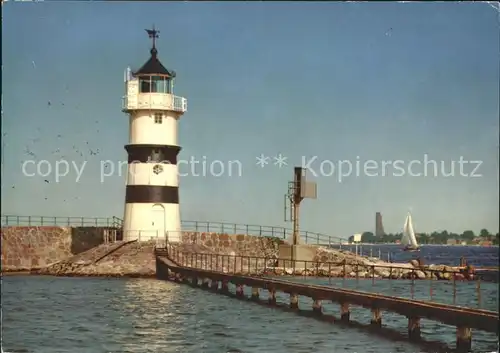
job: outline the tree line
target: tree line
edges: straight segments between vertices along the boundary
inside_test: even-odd
[[[477,235],[471,230],[467,230],[460,234],[446,231],[427,233],[419,233],[415,234],[419,244],[447,244],[449,239],[451,239],[468,244],[473,244],[475,239],[480,238],[484,241],[492,241],[492,244],[499,245],[499,241],[500,233],[492,234],[486,229],[481,229]],[[402,233],[390,233],[380,236],[376,236],[371,232],[363,232],[361,238],[361,243],[395,243],[402,240]],[[354,236],[349,237],[349,242],[353,242]]]

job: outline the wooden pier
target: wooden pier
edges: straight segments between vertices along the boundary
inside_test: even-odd
[[[381,310],[389,311],[408,317],[408,337],[412,342],[421,340],[420,320],[423,318],[432,320],[456,327],[456,352],[467,352],[471,350],[472,344],[472,329],[498,334],[499,313],[496,312],[418,300],[409,299],[361,291],[336,288],[325,286],[297,283],[285,280],[222,272],[180,265],[165,249],[156,249],[157,274],[160,279],[173,279],[177,281],[189,283],[225,293],[229,292],[229,283],[236,285],[236,296],[244,297],[244,286],[251,287],[251,298],[257,300],[261,289],[267,290],[269,294],[268,301],[269,305],[276,305],[276,293],[280,291],[289,295],[289,308],[298,310],[299,306],[298,296],[305,296],[313,299],[312,312],[318,315],[323,314],[322,301],[332,301],[340,305],[340,320],[344,322],[350,322],[350,306],[355,305],[370,309],[372,314],[371,325],[379,328],[382,324]]]

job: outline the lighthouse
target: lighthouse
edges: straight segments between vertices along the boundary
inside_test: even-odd
[[[170,242],[180,241],[181,235],[177,157],[181,149],[178,143],[178,121],[187,109],[187,98],[174,96],[175,72],[164,67],[158,57],[156,42],[159,31],[154,28],[146,31],[152,40],[149,60],[138,70],[134,72],[128,67],[125,71],[124,78],[126,94],[123,98],[122,111],[129,116],[129,143],[125,146],[128,156],[128,167],[123,224],[123,239],[127,241],[131,240],[144,241],[166,239]]]

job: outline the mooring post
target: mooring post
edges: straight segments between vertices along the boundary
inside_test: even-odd
[[[371,309],[372,315],[371,322],[369,323],[373,326],[380,327],[382,326],[382,319],[381,312],[380,308],[377,308],[375,307]]]
[[[479,276],[476,281],[476,289],[478,302],[478,306],[480,309],[481,305],[481,281]]]
[[[313,308],[313,313],[317,315],[321,315],[322,313],[322,304],[321,300],[317,299],[313,299],[312,310]]]
[[[203,278],[201,286],[203,287],[201,288],[209,288],[210,282],[211,281],[207,278]]]
[[[341,303],[341,321],[345,322],[349,322],[350,318],[350,316],[349,303]]]
[[[191,283],[193,286],[198,286],[198,279],[195,275],[193,278],[192,276]]]
[[[236,296],[239,297],[243,297],[244,293],[244,289],[243,285],[239,284],[237,284],[236,287]]]
[[[217,291],[219,288],[219,282],[215,280],[212,279],[210,284],[210,288],[214,291]]]
[[[229,292],[229,282],[227,280],[223,280],[221,286],[221,291],[225,293]]]
[[[455,273],[451,273],[453,274],[453,280],[452,278],[453,286],[453,305],[457,304],[456,303],[457,288],[456,287],[456,275]]]
[[[409,317],[408,320],[408,331],[409,339],[412,340],[419,340],[421,337],[420,322],[420,318],[416,317]]]
[[[271,305],[276,305],[276,291],[274,289],[270,289],[268,290],[269,294],[268,299],[268,304]]]
[[[460,267],[465,267],[466,265],[465,257],[463,256],[461,257],[460,258]]]
[[[252,287],[251,298],[251,299],[256,301],[257,300],[259,299],[259,288],[257,287]]]
[[[298,295],[294,293],[290,293],[290,308],[293,309],[297,309],[299,308],[298,299]]]
[[[459,353],[465,353],[470,351],[471,349],[471,329],[466,327],[457,327],[456,336],[456,351]]]

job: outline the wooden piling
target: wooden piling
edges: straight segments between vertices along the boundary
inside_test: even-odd
[[[421,338],[420,319],[421,318],[415,317],[409,317],[408,320],[408,335],[410,340],[418,340]]]
[[[465,353],[470,351],[472,346],[471,341],[472,343],[471,329],[466,327],[457,327],[456,336],[456,351],[459,353]]]
[[[216,291],[219,289],[219,282],[216,280],[211,280],[210,285],[211,290]]]
[[[259,298],[259,288],[257,287],[252,287],[251,298],[253,300],[258,300]]]
[[[269,293],[268,302],[269,305],[276,305],[276,291],[273,289],[269,289]]]
[[[221,289],[221,291],[225,293],[229,292],[229,282],[226,280],[222,280]]]
[[[382,321],[381,310],[378,308],[371,308],[372,316],[370,324],[373,326],[380,327],[382,326]]]
[[[341,321],[345,322],[349,322],[350,318],[350,316],[349,303],[345,303],[345,302],[340,304],[341,314]]]
[[[322,304],[321,300],[315,299],[313,299],[312,309],[313,309],[314,314],[321,315],[322,313]]]
[[[294,309],[298,309],[299,308],[298,299],[298,295],[294,293],[291,293],[290,296],[290,308]]]
[[[236,284],[236,296],[241,297],[245,296],[244,295],[244,289],[243,285],[238,284],[237,286]]]

